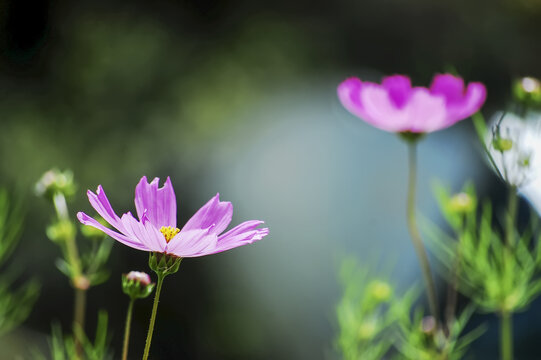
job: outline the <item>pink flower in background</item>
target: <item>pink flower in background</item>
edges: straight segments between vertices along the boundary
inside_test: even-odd
[[[461,120],[470,116],[480,109],[486,99],[486,90],[483,84],[474,82],[465,87],[463,80],[450,74],[438,74],[434,78],[430,88],[420,87],[412,87],[409,77],[401,75],[396,75],[385,77],[381,84],[363,81],[357,78],[350,78],[341,83],[338,88],[338,96],[341,102],[346,109],[366,122],[385,131],[396,132],[426,133],[446,128]]]
[[[115,230],[107,228],[94,219],[82,212],[77,213],[78,220],[84,224],[97,228],[116,240],[126,245],[139,250],[169,254],[179,257],[197,257],[217,253],[260,240],[268,234],[268,228],[257,228],[264,222],[257,220],[246,221],[222,234],[232,220],[233,208],[231,203],[219,201],[219,193],[209,201],[180,229],[176,227],[176,198],[169,176],[163,187],[159,188],[159,179],[155,178],[151,183],[147,183],[147,178],[143,177],[137,186],[135,192],[135,203],[138,219],[128,212],[119,217],[112,208],[100,184],[95,194],[89,190],[87,194],[91,204],[101,217],[109,223]]]

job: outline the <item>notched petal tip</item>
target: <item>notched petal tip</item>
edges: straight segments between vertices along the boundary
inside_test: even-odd
[[[88,215],[86,215],[86,214],[82,212],[78,212],[77,215],[76,214],[78,220],[82,223],[86,225],[85,222],[85,217],[88,217]]]

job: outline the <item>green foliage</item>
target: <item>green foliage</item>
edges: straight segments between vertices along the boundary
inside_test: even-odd
[[[484,327],[479,327],[462,336],[461,335],[474,310],[473,306],[467,307],[448,327],[445,331],[441,328],[436,328],[434,319],[430,316],[424,316],[423,311],[419,308],[415,310],[411,318],[410,311],[413,307],[413,303],[416,297],[414,293],[410,291],[400,300],[401,304],[394,307],[397,311],[398,325],[399,329],[398,336],[397,347],[402,357],[409,360],[457,360],[462,359],[468,349],[468,346],[484,332]]]
[[[113,360],[113,355],[109,348],[109,340],[107,335],[108,331],[108,314],[104,311],[100,311],[98,315],[98,320],[95,338],[93,342],[88,338],[82,329],[76,329],[75,334],[82,345],[82,354],[84,359],[89,360]],[[52,325],[52,334],[49,342],[50,348],[50,360],[68,360],[82,358],[76,353],[75,339],[73,335],[64,336],[61,328],[59,324]],[[37,360],[44,360],[47,358],[43,354],[35,353],[33,358]]]
[[[3,273],[0,277],[0,335],[7,333],[20,324],[28,317],[39,295],[40,285],[36,280],[31,280],[25,283],[13,291],[12,288],[14,277]],[[18,200],[11,202],[6,189],[1,187],[0,192],[0,265],[5,264],[16,247],[21,235],[24,220],[24,216],[22,208],[22,202]]]
[[[24,218],[21,201],[16,201],[12,203],[10,200],[7,189],[3,188],[0,188],[0,265],[4,264],[14,250],[19,240],[22,230]]]
[[[455,268],[461,269],[457,274],[459,291],[468,297],[483,310],[489,312],[514,312],[522,310],[541,293],[541,248],[538,241],[534,243],[533,231],[527,231],[520,236],[516,229],[512,229],[509,236],[505,236],[493,226],[492,207],[488,202],[476,207],[474,211],[459,215],[451,213],[447,210],[451,197],[448,190],[438,185],[436,192],[443,215],[454,231],[454,235],[449,235],[435,225],[427,223],[426,232],[429,236],[431,248],[444,269],[443,273],[446,277]],[[476,199],[474,188],[470,185],[464,190]]]
[[[0,278],[0,335],[3,335],[12,330],[23,322],[29,315],[39,295],[40,289],[40,285],[37,280],[33,279],[14,290],[11,289],[11,281],[5,275]]]
[[[90,241],[80,245],[77,242],[77,228],[76,223],[69,215],[67,201],[71,196],[76,188],[72,172],[68,170],[62,172],[55,169],[46,172],[36,184],[36,193],[51,201],[56,212],[56,216],[46,230],[47,237],[61,248],[63,256],[55,261],[57,268],[70,279],[75,287],[83,289],[103,283],[109,278],[110,274],[105,267],[111,251],[113,242],[100,231],[94,231],[88,226],[80,226],[81,234]]]
[[[395,320],[394,313],[390,311],[390,303],[394,297],[392,287],[386,280],[376,280],[372,279],[367,268],[359,266],[354,259],[348,259],[342,263],[340,278],[343,289],[343,295],[336,308],[336,314],[340,331],[335,344],[346,360],[362,360],[381,359],[388,352],[392,345],[392,340],[390,336],[390,327]]]
[[[445,328],[436,328],[436,323],[431,316],[424,316],[423,311],[414,305],[419,296],[418,286],[413,286],[401,296],[396,296],[391,284],[385,280],[374,279],[367,268],[359,266],[354,259],[348,259],[343,262],[340,273],[340,279],[344,290],[343,295],[335,310],[340,331],[335,343],[345,360],[377,360],[387,358],[392,355],[397,359],[420,360],[457,360],[463,357],[472,341],[476,339],[485,330],[478,328],[464,335],[462,333],[473,312],[473,306],[469,306]]]

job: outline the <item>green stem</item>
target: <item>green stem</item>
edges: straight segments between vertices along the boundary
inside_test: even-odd
[[[510,186],[509,190],[508,209],[505,220],[505,234],[504,261],[503,265],[507,267],[509,263],[508,260],[512,253],[512,250],[515,245],[515,226],[518,208],[518,201],[517,190],[515,186]],[[512,312],[503,309],[500,314],[500,330],[501,360],[513,360],[513,340],[512,317]]]
[[[162,286],[165,275],[162,273],[157,273],[158,277],[156,290],[150,322],[144,351],[143,360],[147,360],[148,359],[151,342],[153,334],[157,310]]]
[[[512,320],[512,314],[507,311],[502,311],[500,315],[500,334],[501,356],[501,360],[513,360],[513,355]]]
[[[416,218],[415,199],[416,195],[416,177],[417,167],[416,144],[415,142],[408,142],[409,158],[409,179],[407,205],[407,219],[409,231],[421,267],[427,291],[427,295],[429,303],[430,311],[436,322],[436,328],[438,328],[439,320],[439,316],[436,288],[432,275],[428,258],[420,233],[417,227]]]
[[[74,303],[74,310],[73,323],[74,333],[77,334],[79,333],[79,329],[84,331],[85,316],[86,300],[86,290],[78,288],[75,288],[75,292],[74,296],[75,300]],[[81,342],[79,336],[74,336],[75,342],[75,349],[78,356],[82,356],[82,347]]]
[[[515,186],[511,186],[509,189],[508,210],[508,213],[506,217],[506,244],[509,249],[514,245],[514,240],[515,226],[518,208],[518,201],[517,190]]]
[[[130,301],[128,307],[125,326],[124,341],[123,345],[122,360],[127,360],[128,351],[129,343],[130,332],[133,307],[135,300],[134,298],[130,298]]]

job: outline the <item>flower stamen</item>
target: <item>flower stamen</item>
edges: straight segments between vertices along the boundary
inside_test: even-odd
[[[176,235],[180,232],[180,229],[169,226],[165,227],[166,226],[162,226],[160,229],[160,231],[164,236],[166,240],[167,243]]]

